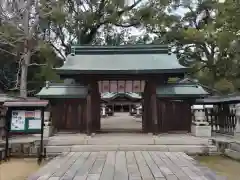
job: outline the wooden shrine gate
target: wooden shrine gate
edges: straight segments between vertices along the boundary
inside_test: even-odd
[[[180,87],[173,86],[168,90],[164,87],[168,86],[169,78],[183,78],[188,69],[184,66],[180,65],[177,58],[166,45],[131,45],[129,46],[73,46],[71,49],[71,54],[67,56],[66,60],[62,67],[55,69],[62,80],[73,79],[71,83],[59,85],[50,84],[46,84],[38,94],[39,97],[50,100],[50,102],[57,101],[62,103],[55,103],[53,109],[53,124],[60,129],[75,129],[81,132],[87,132],[89,135],[100,130],[100,111],[101,93],[106,92],[138,92],[142,94],[143,100],[142,105],[143,105],[142,128],[143,132],[147,132],[158,133],[172,131],[185,130],[189,131],[190,121],[190,105],[183,103],[164,101],[162,97],[169,97],[174,99],[176,95],[185,97],[192,94],[182,94],[187,87],[181,87],[178,95],[176,91]],[[199,88],[195,85],[190,88],[195,98]]]

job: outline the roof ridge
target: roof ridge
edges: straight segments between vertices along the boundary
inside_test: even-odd
[[[144,53],[145,54],[149,53],[162,54],[171,54],[171,50],[169,46],[167,45],[122,45],[118,46],[72,46],[71,49],[71,54],[72,56],[76,55],[87,54],[140,54]]]

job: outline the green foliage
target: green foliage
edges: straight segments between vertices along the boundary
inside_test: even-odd
[[[29,67],[28,78],[28,89],[30,92],[37,93],[41,88],[44,85],[45,81],[51,81],[56,82],[60,81],[60,79],[53,69],[54,67],[58,67],[61,63],[62,59],[59,58],[51,47],[50,45],[42,43],[39,48],[39,51],[35,53],[32,57],[32,64],[36,63],[39,65],[34,66],[34,65]]]
[[[233,93],[235,91],[235,87],[234,87],[233,83],[226,79],[222,79],[218,81],[217,81],[214,86],[214,88],[222,92],[223,93],[227,94],[229,93]]]
[[[192,67],[191,75],[198,78],[202,83],[212,87],[214,87],[225,93],[234,91],[236,90],[234,81],[239,77],[240,63],[239,54],[240,50],[239,41],[240,23],[235,19],[240,17],[238,2],[230,0],[226,0],[224,4],[214,0],[196,0],[195,3],[185,4],[179,6],[184,7],[189,11],[180,19],[175,21],[165,36],[165,41],[172,44],[179,59],[180,63],[186,66]]]

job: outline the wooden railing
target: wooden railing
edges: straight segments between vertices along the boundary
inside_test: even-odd
[[[223,134],[234,135],[234,133],[236,125],[236,112],[234,109],[230,109],[227,105],[223,105],[225,106],[221,106],[215,109],[207,110],[205,110],[205,112],[207,120],[211,126],[213,134],[214,133],[219,133]]]

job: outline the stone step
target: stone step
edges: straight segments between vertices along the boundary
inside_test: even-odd
[[[112,138],[106,137],[94,137],[92,138],[78,138],[60,139],[62,138],[56,139],[50,139],[47,143],[47,145],[52,146],[62,146],[83,145],[209,145],[209,139],[199,138],[191,138],[187,139],[181,138],[162,138],[142,137],[137,138],[135,137],[123,137],[125,138],[117,137],[110,137]]]
[[[206,145],[75,145],[71,146],[46,146],[46,150],[47,154],[58,154],[64,152],[82,152],[86,151],[90,152],[103,151],[150,151],[171,152],[184,152],[188,154],[209,154],[217,152],[217,147],[212,145],[204,146]]]

